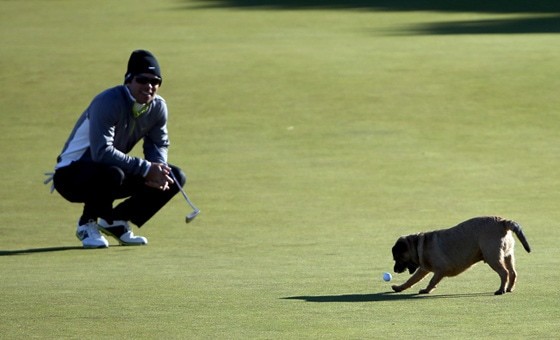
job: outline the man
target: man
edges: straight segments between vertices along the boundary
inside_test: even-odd
[[[57,161],[53,178],[54,187],[67,201],[84,203],[83,213],[79,219],[76,235],[85,248],[105,248],[110,244],[99,231],[114,238],[122,245],[144,245],[149,242],[145,237],[134,235],[129,222],[141,227],[176,194],[186,181],[185,174],[177,167],[166,163],[169,143],[167,125],[168,113],[166,103],[157,93],[162,81],[160,67],[154,55],[147,50],[136,50],[130,55],[123,85],[110,88],[97,95],[78,120]],[[144,158],[127,155],[142,138]],[[113,207],[113,201],[123,198],[127,199]],[[174,184],[172,173],[179,182]]]

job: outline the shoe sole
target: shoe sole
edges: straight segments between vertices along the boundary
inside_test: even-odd
[[[146,243],[131,243],[122,241],[121,239],[112,233],[108,231],[101,226],[98,226],[98,230],[100,231],[107,236],[109,236],[113,238],[118,241],[121,246],[142,246],[148,244]]]
[[[96,249],[107,248],[110,246],[108,245],[91,246],[89,246],[83,245],[83,248],[86,249]],[[79,241],[83,242],[83,241],[78,234],[79,233],[76,233],[76,237],[77,237]]]

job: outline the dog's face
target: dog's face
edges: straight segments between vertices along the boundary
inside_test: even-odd
[[[416,250],[410,248],[415,246],[413,240],[409,239],[411,236],[408,237],[400,237],[395,244],[392,249],[393,258],[395,262],[394,269],[395,273],[401,273],[408,269],[409,273],[413,274],[420,265],[412,258],[412,252]]]

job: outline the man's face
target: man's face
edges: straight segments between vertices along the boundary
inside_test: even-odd
[[[136,100],[139,104],[145,104],[151,102],[155,97],[157,91],[161,83],[161,79],[154,75],[146,73],[135,76],[127,85],[132,95]]]

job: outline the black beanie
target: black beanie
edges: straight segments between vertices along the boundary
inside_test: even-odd
[[[133,77],[139,74],[146,73],[152,74],[162,79],[160,68],[157,60],[154,55],[150,52],[146,50],[134,50],[129,59],[127,69],[125,76],[125,83],[130,82]]]

